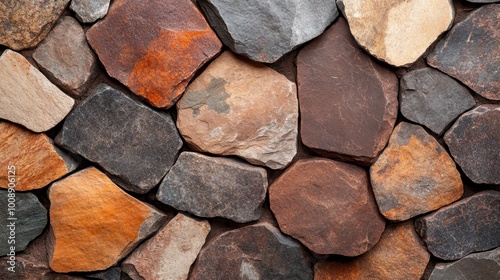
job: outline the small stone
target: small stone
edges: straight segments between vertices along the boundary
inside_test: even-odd
[[[292,239],[284,235],[277,229],[267,223],[261,223],[248,226],[223,233],[207,244],[201,252],[190,276],[190,280],[221,279],[283,279],[313,280],[313,275],[309,261],[304,252],[298,243]]]
[[[457,202],[441,209],[436,212],[418,219],[415,223],[417,231],[426,244],[429,251],[436,257],[446,260],[457,260],[473,252],[484,251],[500,246],[500,192],[491,190],[478,193],[470,197]]]
[[[122,271],[119,267],[113,267],[111,268],[97,273],[89,274],[85,275],[89,278],[93,279],[110,280],[120,280]]]
[[[87,37],[91,46],[95,50],[109,75],[127,86],[135,93],[144,98],[153,105],[160,108],[170,108],[182,94],[196,71],[219,52],[221,48],[221,43],[204,18],[202,14],[190,0],[151,0],[147,2],[132,0],[115,1],[105,19],[92,26],[87,33]]]
[[[500,105],[482,105],[462,115],[447,132],[444,137],[445,142],[449,148],[451,154],[468,178],[479,184],[500,184],[500,134],[499,130],[500,126]]]
[[[71,151],[99,164],[116,179],[120,186],[130,191],[141,193],[145,193],[158,184],[173,164],[179,151],[183,144],[169,113],[156,111],[133,99],[118,90],[102,84],[95,89],[93,94],[80,103],[67,118],[61,131],[56,138],[57,143]]]
[[[72,0],[70,5],[70,9],[76,13],[76,17],[83,23],[92,23],[99,19],[104,17],[107,14],[110,3],[110,0]]]
[[[353,165],[322,158],[315,158],[297,161],[290,167],[271,185],[269,190],[270,206],[278,222],[281,231],[297,239],[317,254],[338,254],[348,256],[356,256],[364,253],[373,247],[379,239],[385,227],[385,221],[378,211],[377,205],[370,189],[367,173],[363,168]]]
[[[178,115],[177,126],[186,141],[195,149],[201,151],[219,155],[236,155],[256,165],[263,165],[273,169],[283,168],[290,163],[297,152],[298,110],[298,103],[295,84],[274,70],[262,65],[237,56],[228,51],[219,56],[188,88],[182,99],[177,104]]]
[[[349,31],[347,23],[342,17],[321,36],[303,48],[298,54],[297,61],[298,93],[301,116],[301,137],[303,144],[324,156],[334,157],[366,164],[372,164],[378,155],[385,146],[392,131],[397,115],[397,98],[398,82],[396,76],[388,69],[381,66],[367,54],[358,47]]]
[[[467,2],[476,3],[490,3],[499,2],[499,0],[466,0]]]
[[[233,159],[220,157],[211,157],[191,152],[183,152],[163,180],[156,195],[159,201],[182,211],[187,211],[201,217],[222,217],[243,223],[259,219],[262,214],[262,205],[265,199],[268,185],[266,169],[253,166]]]
[[[74,103],[73,99],[65,94],[54,85],[39,71],[34,67],[20,54],[6,49],[0,57],[0,99],[0,118],[20,124],[35,132],[42,132],[51,129],[61,121],[69,112],[72,108]]]
[[[350,30],[358,43],[375,57],[387,63],[397,67],[410,65],[417,60],[438,37],[452,26],[454,15],[453,5],[450,0],[410,0],[406,1],[396,0],[337,0],[338,5],[349,23]]]
[[[48,245],[50,268],[57,272],[88,271],[104,270],[114,265],[122,258],[126,256],[143,240],[158,230],[165,221],[165,215],[148,205],[125,193],[100,171],[92,167],[81,171],[53,184],[49,190],[51,231],[48,238]]]
[[[122,267],[125,272],[134,279],[160,279],[183,280],[188,279],[190,268],[196,259],[201,249],[210,230],[210,225],[208,221],[202,221],[191,218],[182,214],[178,214],[174,218],[155,235],[140,246],[123,262]]]

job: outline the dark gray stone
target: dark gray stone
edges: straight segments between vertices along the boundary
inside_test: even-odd
[[[121,269],[118,267],[113,267],[103,271],[97,273],[89,274],[86,276],[92,279],[111,280],[120,280],[121,274]]]
[[[499,0],[466,0],[467,2],[476,3],[489,3],[500,2]]]

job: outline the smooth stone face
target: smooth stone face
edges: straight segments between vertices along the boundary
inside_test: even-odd
[[[384,230],[385,222],[378,209],[369,185],[368,177],[366,171],[360,167],[327,159],[315,158],[311,159],[300,160],[287,169],[270,187],[269,195],[271,208],[283,232],[297,239],[314,252],[320,254],[338,254],[348,256],[356,256],[364,253],[370,249],[376,244]]]
[[[427,60],[428,64],[458,79],[477,93],[486,98],[493,100],[500,100],[500,72],[497,67],[500,63],[500,17],[500,5],[494,4],[484,6],[471,13],[466,19],[455,25],[445,38],[440,41],[436,46],[435,50],[428,56]]]
[[[296,86],[285,77],[272,69],[257,63],[239,57],[228,51],[218,57],[188,88],[182,99],[177,104],[178,115],[177,126],[185,140],[196,150],[221,155],[233,155],[241,157],[253,164],[266,166],[273,169],[280,169],[289,164],[297,152],[298,110],[298,104]]]
[[[396,76],[388,69],[381,66],[358,47],[349,31],[348,24],[341,18],[323,34],[303,48],[299,53],[297,59],[297,71],[299,100],[301,116],[301,139],[306,146],[323,155],[367,164],[373,163],[376,157],[385,146],[393,128],[396,119],[398,103],[397,98],[398,82]]]
[[[96,162],[117,179],[118,183],[125,189],[139,193],[145,193],[158,184],[173,164],[178,152],[182,146],[182,142],[171,117],[169,113],[156,111],[133,99],[121,92],[104,84],[102,84],[68,116],[60,133],[56,138],[57,143],[73,152],[81,155],[92,162]]]
[[[97,20],[104,17],[107,14],[110,3],[110,0],[72,0],[70,5],[70,9],[74,11],[78,20],[84,23],[92,23]]]
[[[20,124],[35,132],[42,132],[51,129],[63,119],[73,107],[74,100],[65,94],[54,85],[39,71],[34,67],[20,54],[6,49],[0,57],[0,99],[0,118]]]
[[[261,223],[244,227],[224,233],[213,240],[204,247],[201,252],[190,276],[190,280],[221,279],[269,279],[284,280],[288,279],[307,280],[313,280],[313,275],[309,261],[298,243],[283,234],[277,229],[267,223]]]
[[[127,86],[135,93],[144,98],[154,106],[161,108],[168,108],[173,105],[182,94],[196,71],[220,51],[221,44],[217,37],[195,5],[190,0],[152,0],[147,2],[131,0],[118,0],[113,3],[107,16],[88,30],[87,37],[92,48],[96,51],[108,74]]]
[[[222,217],[238,222],[243,223],[259,219],[262,214],[262,205],[265,199],[268,185],[266,169],[253,166],[233,159],[220,157],[211,157],[191,152],[183,152],[162,181],[156,197],[159,201],[182,211],[187,211],[201,217]]]
[[[429,251],[436,257],[446,260],[457,260],[473,252],[488,250],[500,246],[500,192],[496,191],[484,191],[445,207],[432,214],[420,218],[414,223],[417,231],[426,244]]]

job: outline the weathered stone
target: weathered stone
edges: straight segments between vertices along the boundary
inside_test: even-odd
[[[475,105],[475,101],[468,90],[454,79],[438,71],[431,68],[424,68],[409,72],[402,77],[400,91],[401,113],[408,119],[423,125],[427,127],[437,134],[441,134],[450,123],[461,114]]]
[[[270,187],[269,191],[270,203],[271,208],[278,222],[281,231],[297,239],[314,252],[320,254],[338,254],[348,256],[356,256],[364,253],[370,249],[376,244],[384,230],[385,222],[379,212],[374,198],[369,186],[368,174],[363,168],[353,165],[322,158],[314,158],[312,159],[300,160],[287,169]]]
[[[199,221],[182,214],[178,214],[154,236],[136,249],[123,263],[122,267],[125,272],[134,279],[160,279],[183,280],[187,279],[191,266],[197,258],[198,254],[201,249],[210,230],[210,225],[208,221]]]
[[[0,118],[8,120],[22,125],[35,132],[41,132],[51,129],[65,117],[73,107],[74,100],[65,94],[54,85],[39,71],[34,67],[20,54],[6,49],[0,57],[0,99]]]
[[[34,1],[32,0],[5,0],[0,3],[0,44],[4,45],[15,50],[19,50],[36,46],[49,32],[68,4],[69,0]]]
[[[165,215],[148,205],[137,200],[123,191],[101,172],[94,168],[88,168],[53,184],[49,190],[51,231],[48,237],[48,245],[50,268],[57,272],[86,271],[104,270],[116,264],[119,260],[127,255],[144,239],[159,229],[164,222]]]
[[[448,131],[443,138],[450,150],[451,154],[468,178],[479,184],[500,184],[500,105],[482,105],[462,115]]]
[[[450,0],[412,0],[408,1],[398,0],[336,0],[339,7],[349,23],[350,30],[358,43],[375,57],[397,67],[410,65],[417,60],[438,37],[452,26],[454,15],[453,5]]]
[[[273,169],[283,168],[290,163],[297,151],[298,102],[296,94],[296,86],[282,75],[270,68],[239,57],[228,51],[217,58],[188,88],[184,96],[177,104],[178,114],[177,125],[184,138],[194,149],[220,155],[235,155],[243,158],[253,164],[264,165]]]
[[[368,252],[352,260],[344,261],[320,262],[315,267],[315,280],[319,280],[342,279],[346,280],[367,279],[420,279],[423,274],[429,260],[430,256],[421,240],[415,232],[412,221],[408,221],[403,223],[392,224],[386,228],[379,242]]]
[[[235,52],[256,61],[271,63],[276,61],[286,53],[321,34],[338,16],[335,0],[320,1],[316,0],[268,1],[257,0],[247,1],[241,0],[237,1],[217,0],[200,0],[199,3],[209,21],[223,42]]]
[[[78,95],[84,92],[87,88],[88,84],[96,74],[97,66],[97,61],[93,53],[87,43],[84,31],[77,21],[73,17],[65,16],[58,23],[43,42],[39,45],[33,54],[33,58],[41,68],[44,73],[55,83],[65,90],[73,94]]]
[[[439,143],[420,126],[402,122],[394,129],[387,147],[382,153],[370,170],[371,183],[380,212],[388,219],[401,221],[434,210],[458,200],[463,195],[463,186],[460,175],[452,159]]]
[[[104,17],[107,14],[110,3],[110,0],[72,0],[70,5],[70,9],[74,11],[78,20],[84,23],[92,23],[99,19]]]
[[[393,128],[397,114],[397,100],[398,82],[396,76],[388,69],[379,65],[357,46],[349,31],[348,25],[342,17],[322,35],[303,48],[299,53],[297,59],[297,72],[299,100],[301,116],[301,134],[302,142],[308,147],[325,156],[330,156],[369,164],[374,162],[376,157],[385,146]]]
[[[108,74],[129,87],[133,92],[149,101],[152,105],[162,108],[167,108],[173,105],[182,94],[196,71],[220,51],[222,45],[196,6],[190,0],[152,0],[147,2],[131,0],[118,0],[113,3],[107,16],[88,30],[87,35],[89,42],[98,55]]]
[[[56,138],[56,142],[69,150],[97,163],[113,176],[123,188],[139,193],[145,193],[158,184],[173,164],[178,152],[182,146],[182,142],[171,117],[168,112],[158,112],[131,98],[119,91],[106,85],[102,84],[68,116],[60,133]]]
[[[232,159],[220,157],[211,157],[191,152],[183,152],[163,180],[157,194],[158,200],[179,210],[189,212],[201,217],[224,217],[242,223],[259,219],[262,214],[262,205],[265,199],[268,185],[266,170]]]
[[[415,226],[418,232],[426,244],[429,251],[436,257],[446,260],[457,260],[473,252],[488,250],[500,246],[500,192],[491,190],[478,193],[470,197],[443,208],[432,214],[420,218],[415,222]]]
[[[484,6],[471,13],[466,19],[455,25],[445,38],[440,41],[436,46],[435,50],[428,56],[427,61],[430,65],[437,68],[462,82],[476,92],[486,98],[494,100],[500,100],[500,72],[497,67],[500,63],[500,17],[500,5],[496,4]]]
[[[499,0],[466,0],[467,2],[476,3],[490,3],[499,2]]]
[[[288,279],[313,280],[313,275],[309,261],[298,243],[283,234],[277,229],[267,223],[261,223],[241,228],[224,233],[208,243],[201,252],[190,276],[190,280],[221,279]]]
[[[112,267],[112,268],[96,273],[85,275],[88,277],[92,279],[111,280],[120,280],[121,278],[121,274],[122,270],[118,267]]]

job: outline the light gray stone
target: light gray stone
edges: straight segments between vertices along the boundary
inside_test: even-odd
[[[70,9],[76,13],[76,17],[83,23],[90,23],[94,22],[99,19],[104,17],[107,14],[110,3],[110,0],[72,0],[70,5]]]

